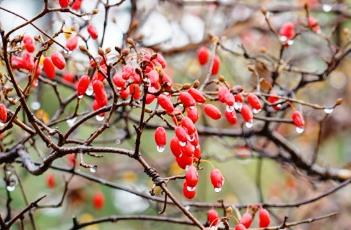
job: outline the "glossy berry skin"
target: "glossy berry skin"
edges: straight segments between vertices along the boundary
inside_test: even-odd
[[[183,193],[184,197],[186,197],[188,199],[193,199],[196,195],[196,190],[190,191],[189,189],[188,191],[188,186],[186,182],[187,181],[184,181],[183,188]]]
[[[154,100],[156,97],[155,95],[151,94],[147,94],[146,97],[146,104],[151,104]]]
[[[213,169],[210,174],[211,182],[213,186],[216,190],[216,188],[218,189],[222,188],[222,187],[224,183],[224,178],[221,172],[217,169]]]
[[[196,107],[188,107],[187,109],[186,107],[186,111],[187,117],[188,117],[194,122],[192,123],[196,123],[199,117],[198,112]]]
[[[183,169],[184,169],[188,166],[192,165],[193,163],[193,157],[190,157],[185,154],[182,154],[182,155],[176,158],[176,162],[177,162],[179,167]]]
[[[181,92],[178,97],[182,104],[186,107],[190,107],[195,105],[196,103],[195,99],[187,92]]]
[[[217,93],[218,99],[219,101],[223,103],[225,103],[226,99],[226,95],[231,92],[229,90],[229,89],[225,87],[220,87],[218,90],[218,95]]]
[[[52,54],[51,56],[51,60],[56,67],[61,70],[65,68],[66,63],[64,58],[61,53],[55,52],[57,53]]]
[[[237,224],[234,229],[235,230],[247,230],[247,228],[242,224]]]
[[[160,96],[159,94],[158,100],[158,104],[169,114],[173,113],[174,109],[173,103],[171,101],[169,97],[163,94],[161,94]]]
[[[73,83],[74,81],[74,75],[72,73],[66,72],[64,73],[63,73],[62,77],[65,82],[69,83]]]
[[[224,99],[224,103],[228,105],[229,106],[233,106],[235,102],[235,98],[233,94],[229,92],[225,95]]]
[[[72,5],[72,9],[76,10],[80,10],[81,6],[81,4],[83,0],[74,0],[73,4]]]
[[[270,223],[270,215],[268,211],[266,209],[262,208],[259,211],[259,227],[262,228],[268,227]]]
[[[319,24],[317,20],[311,16],[309,17],[308,18],[308,27],[313,31],[317,33],[320,33],[321,31],[320,25]]]
[[[206,104],[203,109],[204,109],[205,114],[209,117],[215,120],[217,120],[221,118],[221,113],[219,109],[215,106],[210,104]]]
[[[102,209],[104,206],[105,202],[105,198],[103,193],[101,192],[96,192],[93,196],[93,207],[96,209]]]
[[[90,23],[87,27],[87,30],[92,39],[95,40],[98,38],[98,34],[96,29],[94,25]]]
[[[303,128],[305,124],[304,119],[302,115],[299,111],[298,112],[297,110],[293,112],[291,116],[291,118],[293,122],[296,127]]]
[[[200,47],[197,52],[197,57],[200,64],[200,65],[204,65],[208,62],[209,58],[210,51],[205,47]]]
[[[185,175],[185,180],[188,186],[191,187],[195,187],[197,185],[199,178],[197,170],[195,166],[191,165],[188,169]]]
[[[48,174],[46,178],[47,187],[51,189],[55,188],[56,183],[55,180],[55,176],[52,174]]]
[[[243,119],[244,119],[245,122],[251,122],[253,119],[253,114],[251,108],[247,105],[245,103],[242,107],[241,112],[240,110]]]
[[[227,111],[225,111],[225,116],[227,120],[230,124],[235,125],[237,122],[237,118],[235,110],[231,112]]]
[[[59,3],[62,8],[65,8],[69,6],[70,0],[59,0]]]
[[[213,64],[211,71],[212,75],[217,75],[219,73],[220,65],[220,60],[218,56],[217,55],[214,57]]]
[[[185,146],[181,146],[181,149],[184,156],[191,157],[193,156],[195,149],[195,147],[189,142],[187,142]]]
[[[121,74],[116,73],[113,77],[113,82],[117,88],[124,88],[126,85],[126,80],[123,79]]]
[[[184,117],[181,121],[180,123],[182,127],[184,127],[190,135],[194,133],[196,130],[196,128],[192,120],[188,117]]]
[[[46,74],[48,78],[53,79],[55,78],[56,74],[55,67],[52,61],[49,57],[45,57],[44,61],[43,62],[43,67],[44,71]]]
[[[220,221],[219,216],[216,210],[214,209],[210,209],[207,214],[207,221],[210,226],[216,226],[219,222]]]
[[[95,96],[95,98],[99,105],[103,106],[107,104],[108,99],[107,96],[103,82],[98,80],[94,80],[92,84],[93,89]]]
[[[278,102],[279,101],[279,97],[275,95],[270,95],[267,99],[267,100],[269,103],[274,104]],[[280,104],[277,104],[272,106],[275,110],[280,110],[281,105]]]
[[[83,75],[79,80],[77,84],[76,91],[77,91],[77,95],[80,96],[84,95],[89,86],[90,82],[90,79],[88,75]]]
[[[71,38],[67,40],[66,44],[66,48],[71,51],[75,50],[78,46],[78,36],[75,36],[71,37]]]
[[[281,28],[279,32],[280,36],[281,36],[286,40],[292,40],[295,36],[296,35],[295,30],[295,25],[293,24],[294,23],[288,22],[284,24]]]
[[[240,93],[239,93],[235,95],[235,101],[241,103],[244,101],[243,95]]]
[[[241,217],[240,222],[240,224],[244,225],[246,230],[246,228],[247,228],[251,228],[250,227],[252,223],[253,219],[252,215],[248,212],[247,212]]]
[[[7,113],[7,109],[5,105],[1,103],[0,104],[0,122],[4,123],[6,122],[8,117]]]
[[[201,103],[205,103],[206,99],[204,95],[203,96],[202,92],[194,88],[190,88],[189,90],[188,88],[188,93],[194,98],[196,102]]]
[[[187,142],[188,138],[188,134],[186,130],[182,127],[181,126],[177,126],[175,129],[175,133],[176,137],[180,140],[179,141],[183,142]]]
[[[34,52],[35,48],[35,45],[32,37],[28,35],[24,35],[22,40],[23,42],[24,47],[27,51],[31,53]]]
[[[179,139],[178,138],[174,136],[174,137],[171,138],[170,143],[170,147],[171,151],[175,157],[179,157],[182,153],[181,147],[179,143]]]
[[[250,93],[247,97],[247,102],[249,103],[251,107],[257,110],[261,110],[262,108],[262,104],[259,98],[254,94]]]
[[[167,136],[166,131],[163,127],[159,127],[157,128],[156,129],[154,135],[155,142],[157,146],[163,147],[165,146],[167,141]]]

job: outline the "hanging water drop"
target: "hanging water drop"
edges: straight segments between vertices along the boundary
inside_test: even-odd
[[[0,128],[5,126],[5,124],[1,122],[0,123]]]
[[[245,126],[250,129],[251,128],[253,127],[253,121],[252,120],[250,121],[245,123]]]
[[[299,135],[300,134],[304,132],[304,128],[302,127],[296,127],[296,131]]]
[[[231,106],[227,105],[226,107],[226,111],[230,113],[234,111],[235,110],[235,106]]]
[[[238,102],[235,102],[234,104],[234,108],[239,111],[240,111],[242,107],[242,103]]]
[[[89,169],[91,173],[96,173],[97,169],[97,165],[93,165],[92,167],[91,165]]]
[[[289,46],[293,45],[294,41],[295,40],[288,40],[287,43]]]
[[[161,153],[164,152],[165,148],[165,146],[161,146],[157,145],[157,151]]]
[[[7,185],[6,188],[9,192],[11,192],[15,190],[15,185],[9,184],[11,185]]]
[[[79,94],[78,99],[82,99],[84,95],[80,95]]]
[[[74,124],[76,120],[76,117],[69,119],[65,122],[67,123],[69,127],[72,127]]]
[[[287,37],[285,36],[280,36],[279,39],[281,42],[286,42],[287,41]]]
[[[187,189],[189,191],[195,191],[196,189],[195,185],[194,187],[187,186],[186,190]]]
[[[33,103],[32,101],[31,107],[33,110],[37,110],[40,109],[41,105],[40,102],[36,101],[34,101]]]
[[[95,117],[98,122],[99,120],[99,122],[104,120],[104,116],[98,115],[95,116]]]
[[[328,4],[323,4],[322,8],[324,12],[330,12],[332,10],[332,6]]]
[[[257,110],[259,109],[253,109],[253,113],[256,114],[260,112],[261,110],[262,109]]]
[[[220,188],[214,188],[214,191],[218,193],[219,192],[221,192],[222,188],[223,187],[218,187]]]
[[[184,145],[185,147],[187,143],[185,142],[179,141],[180,146],[184,147]]]
[[[334,110],[334,108],[325,108],[324,111],[326,114],[331,114]]]
[[[91,84],[90,84],[88,88],[87,89],[85,94],[88,96],[91,96],[93,93],[93,88]]]

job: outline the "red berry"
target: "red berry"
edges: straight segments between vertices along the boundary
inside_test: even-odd
[[[274,95],[270,95],[267,99],[268,102],[272,104],[274,104],[278,102],[279,101],[279,97],[273,94]],[[277,105],[273,105],[273,108],[276,110],[280,110],[281,106],[281,104],[275,104]]]
[[[270,215],[268,211],[266,209],[262,208],[259,211],[259,224],[260,228],[264,228],[269,226],[270,222]]]
[[[235,102],[235,98],[233,94],[229,91],[228,92],[225,96],[224,99],[224,103],[228,105],[229,106],[233,106]]]
[[[67,73],[63,73],[62,77],[64,81],[68,82],[69,83],[73,83],[74,81],[74,75],[72,73],[66,72]]]
[[[169,114],[173,113],[174,109],[174,107],[169,97],[163,94],[161,94],[160,96],[159,94],[158,100],[158,104]]]
[[[185,107],[190,107],[195,105],[196,103],[195,99],[187,92],[181,92],[178,97],[179,99]]]
[[[250,227],[252,223],[253,219],[252,215],[248,212],[247,212],[241,217],[240,222],[240,224],[244,225],[246,228],[244,229],[249,228],[250,228]]]
[[[77,95],[79,96],[83,96],[88,88],[90,83],[90,79],[88,75],[83,75],[79,80],[77,84],[76,91],[77,91]]]
[[[70,0],[59,0],[59,3],[62,8],[65,8],[69,6]]]
[[[210,176],[211,180],[211,182],[216,192],[218,191],[218,193],[221,189],[224,183],[224,178],[222,174],[219,169],[213,169],[211,172]]]
[[[66,41],[66,45],[67,49],[71,51],[75,50],[78,46],[78,36],[73,36],[73,37],[69,39]]]
[[[217,120],[221,118],[221,113],[219,109],[213,105],[209,104],[206,104],[204,107],[204,111],[207,116],[215,120]]]
[[[129,93],[129,88],[127,88],[125,89],[120,91],[120,97],[125,100],[126,99],[129,97],[130,91]]]
[[[98,80],[94,80],[92,84],[93,89],[95,96],[95,98],[99,105],[102,106],[106,105],[108,100],[107,96],[103,82]]]
[[[167,138],[166,130],[162,127],[158,127],[155,131],[154,136],[155,142],[159,151],[162,152],[166,144]],[[162,151],[160,151],[161,149]]]
[[[179,143],[179,139],[175,136],[171,138],[170,143],[170,147],[171,151],[175,157],[179,157],[182,153],[181,147]]]
[[[35,48],[35,46],[34,41],[32,37],[28,35],[24,35],[22,40],[24,45],[24,47],[27,51],[31,53],[34,52]]]
[[[207,214],[207,221],[210,226],[216,226],[219,222],[220,221],[219,216],[216,210],[214,209],[210,209]]]
[[[243,118],[245,122],[252,122],[253,118],[253,114],[251,109],[248,105],[244,104],[242,107],[240,113],[241,111],[242,118]]]
[[[300,112],[296,110],[296,111],[293,112],[291,116],[291,118],[293,122],[296,127],[303,128],[305,123],[304,120],[304,119],[301,113]]]
[[[196,102],[200,103],[204,103],[206,100],[205,96],[202,93],[202,92],[194,88],[190,88],[189,90],[188,88],[188,93],[194,98]]]
[[[220,67],[220,60],[218,56],[217,55],[214,57],[212,69],[211,71],[212,75],[217,75],[219,71]]]
[[[113,82],[117,88],[124,88],[126,85],[126,80],[123,79],[121,74],[116,73],[113,77]]]
[[[74,167],[76,163],[76,155],[72,153],[67,155],[67,160],[70,167]]]
[[[197,52],[198,62],[199,60],[200,65],[204,65],[208,62],[209,56],[210,51],[205,47],[200,47]]]
[[[33,69],[35,64],[33,58],[31,54],[27,52],[24,52],[22,59],[22,68],[27,69],[25,70],[32,71]]]
[[[186,182],[187,181],[184,181],[183,188],[183,193],[184,197],[186,197],[188,199],[193,199],[195,197],[196,193],[196,188],[193,190],[189,190],[189,188]]]
[[[235,101],[241,103],[244,101],[243,95],[240,93],[239,93],[235,95]]]
[[[0,104],[0,122],[4,123],[7,122],[7,117],[8,117],[7,113],[7,109],[5,105],[1,103]]]
[[[151,94],[147,94],[146,97],[146,104],[151,104],[154,100],[156,97],[155,95]]]
[[[194,122],[192,123],[196,123],[196,122],[198,119],[199,118],[197,109],[194,105],[193,107],[190,107],[186,108],[186,112],[187,116],[188,117]]]
[[[51,59],[53,63],[57,68],[61,70],[65,68],[66,63],[64,58],[61,53],[55,52],[57,53],[55,53],[51,55]]]
[[[313,31],[317,33],[318,33],[322,30],[321,29],[317,20],[311,16],[309,17],[308,18],[308,25],[312,30]]]
[[[199,179],[197,170],[195,166],[191,165],[188,169],[185,175],[185,180],[187,184],[187,186],[191,187],[195,187],[197,184]]]
[[[233,125],[235,125],[237,122],[237,118],[235,110],[231,111],[231,112],[229,111],[225,111],[225,116],[228,122],[232,124]]]
[[[193,157],[188,156],[184,154],[183,153],[180,157],[176,157],[176,161],[177,161],[179,167],[183,169],[187,168],[185,167],[188,166],[193,164]]]
[[[188,134],[184,128],[180,126],[177,126],[175,129],[175,133],[178,139],[182,142],[187,142],[188,138]]]
[[[48,174],[46,178],[47,187],[51,189],[52,189],[54,188],[56,184],[55,180],[55,176],[52,174]]]
[[[247,228],[242,224],[237,224],[234,229],[235,230],[247,230]]]
[[[90,23],[89,24],[87,27],[87,30],[92,39],[95,40],[98,38],[98,34],[96,29],[94,25]]]
[[[105,199],[104,194],[101,192],[96,192],[93,196],[93,205],[95,209],[100,209],[104,207]]]
[[[160,80],[159,74],[156,70],[152,70],[146,74],[150,82],[153,87],[159,87],[159,78]]]
[[[81,4],[83,0],[74,0],[73,4],[72,5],[72,9],[76,10],[80,10],[81,6]]]
[[[141,95],[141,91],[139,85],[140,84],[131,84],[129,87],[130,94],[131,94],[134,100],[136,100],[140,99]]]
[[[195,151],[195,147],[189,142],[187,142],[185,146],[181,146],[181,148],[183,155],[184,155],[188,157],[192,157]]]
[[[262,104],[260,100],[255,94],[251,93],[247,95],[247,101],[250,106],[257,111],[261,110],[262,108]]]
[[[289,22],[288,22],[284,24],[281,28],[279,32],[279,33],[281,37],[282,41],[291,40],[294,38],[296,33],[295,32],[295,25],[293,23]]]
[[[49,57],[45,57],[44,61],[43,62],[43,67],[44,71],[46,74],[48,78],[53,79],[55,78],[56,74],[55,67],[53,63]]]
[[[218,90],[218,95],[217,93],[218,99],[219,101],[223,103],[225,103],[225,99],[227,94],[230,93],[229,89],[225,87],[220,87]]]
[[[183,117],[183,119],[182,119],[180,124],[181,124],[182,127],[186,128],[186,129],[189,135],[190,133],[190,135],[193,134],[196,130],[196,128],[192,120],[188,117]]]

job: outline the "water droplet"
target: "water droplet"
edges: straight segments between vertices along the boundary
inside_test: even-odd
[[[34,101],[33,103],[32,101],[31,107],[33,110],[37,110],[40,109],[41,105],[40,102],[36,101]]]
[[[36,87],[38,86],[38,80],[34,80],[32,84],[35,88]]]
[[[97,169],[97,165],[93,165],[92,167],[91,165],[89,169],[91,173],[96,173]]]
[[[76,120],[76,117],[69,119],[65,122],[67,123],[69,127],[72,127],[74,124]]]
[[[161,146],[157,145],[157,151],[161,153],[164,152],[165,148],[165,146]]]
[[[334,108],[325,108],[324,111],[326,114],[331,114],[334,110]]]
[[[287,43],[289,46],[293,45],[294,41],[295,40],[288,40]]]
[[[96,115],[95,118],[97,121],[103,121],[104,120],[104,116],[98,115]]]
[[[0,123],[0,128],[5,126],[5,124],[1,122]]]
[[[302,127],[296,127],[296,132],[300,134],[304,132],[304,128]]]
[[[242,103],[238,102],[235,102],[234,104],[234,108],[239,111],[240,111],[242,107]]]
[[[226,107],[226,111],[229,112],[233,112],[235,110],[235,106],[231,106],[227,105]]]
[[[332,6],[327,4],[323,4],[322,8],[324,12],[330,12],[332,10]]]
[[[256,114],[260,112],[261,110],[262,109],[257,110],[259,109],[253,109],[253,113]]]
[[[11,185],[6,186],[6,189],[10,192],[11,192],[15,190],[15,185],[9,184]]]
[[[80,95],[79,94],[78,99],[82,99],[84,95]]]
[[[187,143],[185,142],[179,141],[180,146],[184,147],[184,145],[185,147]]]
[[[281,109],[282,105],[281,104],[277,104],[276,107],[277,109]]]
[[[187,186],[186,189],[189,191],[195,191],[196,189],[195,185],[194,187]]]
[[[187,205],[183,207],[185,208],[185,209],[189,211],[190,209],[190,207],[191,206]]]
[[[280,38],[279,38],[281,42],[286,42],[287,41],[287,37],[285,36],[280,36]]]
[[[222,190],[222,187],[218,187],[220,188],[214,188],[214,191],[218,193],[219,192]]]
[[[251,128],[253,127],[253,121],[252,120],[250,121],[245,123],[245,126],[250,129]]]
[[[88,85],[90,86],[88,87],[85,94],[88,96],[91,96],[93,93],[93,89],[92,85]]]

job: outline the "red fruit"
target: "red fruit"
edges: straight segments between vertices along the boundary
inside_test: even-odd
[[[192,157],[194,153],[195,149],[195,148],[191,143],[187,142],[185,146],[181,146],[181,148],[183,155],[187,156],[188,157]]]
[[[197,170],[195,166],[191,165],[188,169],[185,175],[185,180],[188,187],[192,187],[192,188],[196,186],[198,182],[199,179]]]
[[[268,211],[266,209],[262,208],[259,211],[259,224],[260,228],[264,228],[269,226],[270,222],[270,215]]]
[[[76,91],[77,91],[77,95],[79,96],[83,96],[88,88],[90,83],[90,79],[88,75],[83,75],[79,80],[77,84]]]
[[[76,155],[72,153],[67,155],[67,159],[69,166],[74,167],[76,163]]]
[[[192,96],[187,92],[181,92],[178,97],[181,102],[182,102],[185,107],[190,107],[195,105],[196,103],[196,102]]]
[[[200,103],[204,103],[206,100],[205,96],[202,93],[202,92],[194,88],[190,88],[189,90],[188,88],[188,93],[194,98],[196,102]]]
[[[7,120],[8,115],[7,114],[7,109],[5,105],[1,103],[0,104],[0,122],[5,123]]]
[[[220,221],[219,216],[216,210],[214,209],[210,209],[207,214],[207,221],[210,226],[216,226],[219,222]]]
[[[272,104],[274,104],[278,102],[279,101],[279,97],[275,95],[270,95],[267,99],[268,102]],[[277,105],[273,105],[273,108],[276,110],[280,110],[281,106],[281,104],[275,104]]]
[[[177,126],[175,129],[175,134],[180,141],[185,143],[186,141],[187,143],[188,138],[188,134],[184,128],[180,126]]]
[[[219,109],[213,105],[209,104],[206,104],[203,109],[204,109],[205,114],[209,117],[215,120],[217,120],[221,118],[221,113]]]
[[[49,57],[45,57],[44,61],[43,62],[43,67],[44,71],[46,74],[48,78],[53,79],[55,78],[56,74],[55,67],[53,63]]]
[[[184,181],[183,188],[183,193],[184,197],[186,197],[188,199],[193,199],[195,197],[196,193],[196,189],[192,190],[189,190],[188,186],[186,182],[187,181]]]
[[[67,40],[66,43],[66,48],[71,51],[75,50],[78,46],[78,36],[73,36],[73,37]]]
[[[156,97],[155,95],[151,94],[147,94],[146,97],[146,102],[145,100],[146,104],[151,104],[154,100]]]
[[[162,127],[158,127],[155,131],[154,136],[155,142],[157,146],[158,149],[164,149],[164,148],[166,144],[167,137],[166,130]],[[162,152],[164,151],[159,151]]]
[[[103,82],[98,80],[94,80],[92,84],[93,89],[96,101],[98,102],[98,104],[103,106],[107,104],[108,99],[107,96]]]
[[[233,94],[229,91],[228,92],[225,96],[224,98],[224,102],[229,106],[233,106],[235,102],[235,98]]]
[[[243,119],[244,119],[245,122],[252,122],[253,118],[253,114],[251,109],[248,105],[244,104],[242,107],[241,112],[240,110]]]
[[[126,85],[126,80],[123,79],[121,74],[116,73],[113,77],[113,82],[117,88],[124,88]]]
[[[296,127],[303,128],[305,123],[304,120],[304,119],[301,113],[300,112],[296,110],[296,111],[293,112],[291,116],[291,118],[293,122]]]
[[[308,27],[310,27],[312,31],[316,32],[317,33],[321,32],[321,29],[317,20],[311,16],[309,17],[308,18]]]
[[[170,147],[171,151],[175,157],[179,157],[182,153],[181,147],[179,143],[179,139],[175,136],[171,138],[170,143]]]
[[[172,103],[170,98],[167,96],[163,94],[161,94],[160,96],[159,94],[158,100],[158,104],[169,114],[170,114],[174,111],[174,107]]]
[[[242,224],[237,224],[234,229],[235,230],[247,230],[247,228]]]
[[[216,192],[218,191],[218,193],[221,189],[224,183],[224,178],[220,171],[221,170],[215,169],[214,168],[211,172],[210,176],[211,180],[211,182]]]
[[[93,196],[93,205],[95,209],[100,209],[104,207],[105,199],[104,194],[101,192],[96,192]]]
[[[29,71],[32,71],[35,65],[34,62],[32,55],[28,52],[24,52],[22,59],[22,68],[23,68]]]
[[[193,154],[195,158],[200,159],[202,154],[201,153],[201,149],[200,145],[197,145],[195,148],[194,154]]]
[[[188,117],[183,117],[180,124],[181,124],[182,127],[186,128],[186,129],[189,135],[190,133],[190,135],[193,134],[196,130],[196,128],[192,120]]]
[[[62,74],[64,75],[62,76],[63,80],[69,83],[73,83],[74,81],[74,75],[71,73],[67,72]]]
[[[220,60],[218,56],[216,55],[214,58],[212,69],[211,71],[212,75],[217,75],[219,71],[220,67]]]
[[[240,224],[244,225],[246,228],[244,229],[249,228],[250,228],[251,224],[252,224],[253,218],[251,214],[247,212],[241,217],[240,222]]]
[[[52,174],[48,174],[46,178],[47,187],[51,189],[52,189],[54,188],[56,184],[55,180],[55,176]]]
[[[61,70],[65,68],[66,63],[64,58],[61,53],[57,53],[59,52],[55,53],[51,55],[51,59],[53,63],[57,68]]]
[[[205,47],[200,47],[197,52],[198,62],[199,60],[200,65],[204,65],[208,62],[210,51]]]
[[[257,111],[261,110],[262,108],[262,104],[259,98],[254,94],[250,93],[247,97],[247,102],[249,103],[251,107]]]
[[[90,23],[87,27],[87,30],[92,39],[95,40],[98,38],[98,34],[96,29],[95,26]]]
[[[235,101],[241,103],[245,100],[244,99],[241,93],[239,93],[235,95]]]
[[[35,46],[34,41],[32,37],[28,35],[24,35],[22,40],[24,45],[24,47],[27,51],[31,53],[34,52],[35,48]]]
[[[295,32],[295,25],[293,23],[289,22],[288,22],[284,24],[281,28],[279,32],[280,36],[282,37],[281,39],[282,41],[291,40],[295,37],[296,33]]]
[[[197,108],[193,106],[194,107],[190,107],[186,108],[186,112],[187,116],[188,117],[192,120],[193,124],[194,122],[195,124],[198,119],[199,118]]]
[[[125,89],[120,91],[120,97],[125,100],[126,99],[128,98],[130,93],[129,92],[129,88],[127,88]]]
[[[59,0],[59,3],[62,8],[65,8],[69,6],[70,0]]]
[[[141,91],[139,85],[137,84],[131,84],[129,87],[130,94],[131,94],[134,100],[136,100],[140,99],[141,95]]]
[[[225,100],[227,94],[230,93],[229,89],[225,87],[220,87],[218,90],[218,100],[223,103],[225,103],[225,102],[226,98]]]
[[[150,82],[153,87],[158,87],[159,85],[159,74],[156,70],[152,70],[146,74]]]
[[[176,160],[178,164],[179,167],[183,169],[185,169],[187,165],[188,166],[193,164],[193,158],[188,156],[184,154],[180,155],[182,156],[176,158]]]
[[[233,125],[235,125],[237,122],[237,118],[235,110],[231,111],[233,112],[225,111],[225,116],[228,122],[232,124]]]
[[[72,5],[72,9],[76,10],[80,10],[81,6],[82,0],[74,0],[73,4]]]

